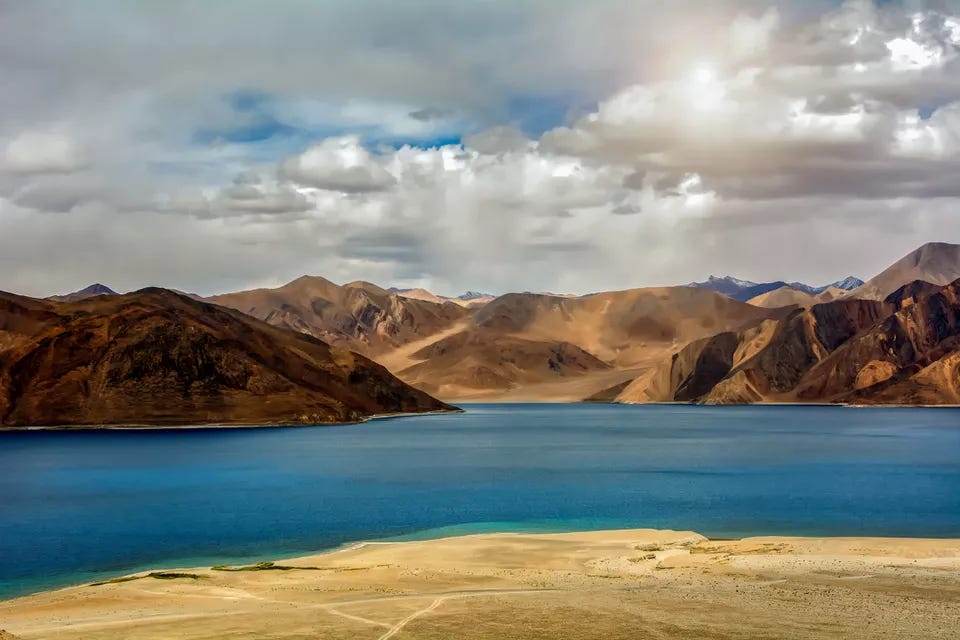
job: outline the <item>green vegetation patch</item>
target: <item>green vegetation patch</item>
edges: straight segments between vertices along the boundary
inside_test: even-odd
[[[226,565],[218,565],[211,567],[211,570],[217,571],[234,572],[267,571],[315,570],[328,570],[323,567],[311,567],[313,566],[304,567],[284,565],[279,565],[273,562],[261,562],[251,565],[237,567]]]
[[[142,575],[125,576],[98,582],[92,583],[88,586],[101,586],[111,584],[117,584],[147,578],[151,578],[163,580],[186,579],[199,580],[204,579],[206,577],[196,574],[180,572],[158,571]]]

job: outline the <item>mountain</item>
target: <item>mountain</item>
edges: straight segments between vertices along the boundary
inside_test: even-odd
[[[403,289],[395,288],[391,288],[386,291],[406,298],[426,301],[438,304],[451,303],[468,308],[476,308],[485,304],[495,298],[491,295],[474,292],[468,292],[460,296],[452,298],[438,295],[422,288]]]
[[[815,304],[819,304],[837,299],[846,295],[847,291],[835,287],[831,287],[818,293],[813,293],[803,290],[799,290],[791,285],[786,285],[780,288],[770,291],[748,300],[749,304],[766,308],[775,308],[791,306],[809,307]]]
[[[482,395],[494,391],[502,392],[521,387],[545,383],[553,379],[568,379],[611,370],[611,366],[576,345],[561,341],[525,339],[479,329],[461,332],[441,339],[413,353],[411,359],[420,361],[400,371],[398,375],[405,381],[418,388],[446,397],[462,396],[478,392]]]
[[[474,398],[571,400],[580,398],[628,378],[662,356],[692,340],[723,330],[737,330],[783,312],[754,307],[703,288],[674,287],[609,292],[574,298],[527,293],[503,295],[478,310],[463,324],[381,358],[381,362],[410,384],[444,398]]]
[[[312,335],[331,344],[359,352],[371,357],[388,352],[409,343],[439,332],[467,318],[472,311],[458,305],[411,298],[383,289],[373,284],[360,281],[339,286],[321,277],[304,276],[276,289],[260,289],[207,297],[208,302],[232,308],[274,325]]]
[[[847,278],[830,284],[823,287],[818,293],[822,293],[826,289],[834,288],[846,291],[852,291],[864,284],[864,281],[858,278],[849,275]]]
[[[945,286],[960,277],[960,245],[936,242],[926,244],[902,258],[863,285],[852,291],[851,295],[860,299],[882,300],[905,284],[919,280]]]
[[[493,295],[480,292],[472,291],[468,291],[463,294],[457,297],[457,299],[462,301],[469,302],[473,302],[479,300],[489,301],[495,298]]]
[[[852,276],[824,286],[815,287],[799,282],[787,283],[783,281],[760,283],[729,277],[719,277],[710,276],[707,281],[692,283],[686,286],[709,289],[740,301],[749,301],[765,294],[787,287],[794,290],[816,296],[821,294],[831,289],[841,289],[845,291],[850,291],[862,285],[862,281]]]
[[[716,404],[736,404],[760,402],[846,402],[866,404],[943,404],[960,402],[960,279],[947,286],[932,288],[929,283],[912,283],[884,301],[844,299],[799,310],[780,320],[767,320],[740,332],[723,332],[688,344],[620,390],[597,394],[599,400],[613,395],[616,402],[698,402]]]
[[[923,297],[939,291],[942,287],[926,281],[918,280],[904,285],[896,291],[887,296],[885,302],[893,304],[898,308],[902,308]]]
[[[746,288],[731,296],[734,299],[745,302],[767,293],[781,288],[787,286],[785,282],[781,281],[765,283]]]
[[[787,286],[785,282],[780,281],[768,283],[757,283],[727,276],[719,278],[711,275],[707,281],[690,283],[687,287],[708,289],[742,302],[744,302],[763,294]]]
[[[79,425],[304,424],[354,421],[373,414],[443,410],[452,408],[397,380],[383,367],[355,353],[332,347],[310,336],[274,327],[233,310],[204,303],[164,289],[145,289],[131,294],[93,297],[76,302],[58,303],[0,293],[0,424],[8,426]]]
[[[792,282],[787,285],[793,289],[814,295],[819,295],[830,289],[839,289],[845,291],[851,291],[863,285],[865,283],[858,278],[851,276],[846,278],[826,285],[815,287],[799,282]]]
[[[53,296],[46,299],[57,302],[73,302],[100,295],[117,295],[117,293],[108,287],[102,284],[96,283],[78,291],[63,295]]]
[[[733,297],[742,291],[748,289],[758,286],[758,283],[750,281],[737,279],[730,276],[717,277],[710,275],[706,281],[700,282],[693,282],[686,286],[692,287],[708,289],[727,296]]]
[[[386,290],[389,293],[395,294],[405,298],[430,302],[437,304],[443,304],[452,301],[448,298],[442,297],[422,288],[401,289],[392,287]],[[454,304],[460,304],[459,300]]]

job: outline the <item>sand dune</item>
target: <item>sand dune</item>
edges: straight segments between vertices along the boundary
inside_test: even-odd
[[[543,535],[493,534],[418,542],[357,545],[346,550],[231,571],[202,568],[148,572],[94,586],[80,586],[0,603],[0,619],[8,630],[23,640],[117,640],[123,638],[163,638],[183,640],[235,637],[266,639],[329,638],[384,640],[391,638],[603,638],[878,638],[953,639],[960,631],[960,541],[856,538],[818,539],[772,537],[712,541],[691,532],[636,530]]]

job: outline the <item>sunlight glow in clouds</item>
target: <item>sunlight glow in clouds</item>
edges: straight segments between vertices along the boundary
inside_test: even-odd
[[[894,70],[920,70],[942,64],[942,51],[936,48],[923,46],[922,44],[906,38],[897,38],[885,43],[890,52]]]
[[[699,85],[705,87],[709,86],[717,80],[717,74],[714,68],[710,65],[706,63],[700,63],[694,67],[690,75],[690,79],[693,84]]]

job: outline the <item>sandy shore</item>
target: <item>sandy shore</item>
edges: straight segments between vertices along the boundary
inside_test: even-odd
[[[604,638],[960,638],[960,540],[771,537],[715,542],[691,532],[636,530],[547,535],[490,534],[417,542],[360,544],[343,550],[236,571],[221,568],[171,569],[0,602],[0,629],[0,639],[240,638],[279,639]]]

